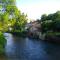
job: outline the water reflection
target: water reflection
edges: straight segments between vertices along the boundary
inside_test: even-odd
[[[38,41],[33,39],[28,38],[24,38],[13,36],[10,34],[6,33],[4,34],[7,40],[6,49],[6,54],[8,58],[8,60],[60,60],[60,45],[50,43],[42,41]]]

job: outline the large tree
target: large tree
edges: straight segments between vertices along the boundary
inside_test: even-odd
[[[1,10],[2,9],[2,11],[0,11],[1,12],[1,15],[0,16],[2,17],[0,18],[1,21],[0,22],[3,23],[2,25],[3,26],[3,29],[8,29],[10,27],[12,28],[12,30],[23,30],[25,25],[27,21],[27,16],[24,14],[23,13],[22,14],[20,10],[19,11],[15,3],[17,2],[15,0],[3,0],[1,1],[2,5],[0,5],[0,6],[2,6]],[[4,12],[3,12],[4,11]],[[3,12],[3,13],[2,12]]]
[[[42,27],[42,32],[54,31],[58,31],[56,32],[60,31],[60,11],[55,12],[57,13],[50,14],[46,16],[47,15],[42,15],[41,19],[42,23],[41,25]]]

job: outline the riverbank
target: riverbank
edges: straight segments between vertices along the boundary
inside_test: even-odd
[[[4,54],[5,52],[5,48],[6,40],[2,32],[0,32],[0,55]]]
[[[29,38],[35,39],[39,39],[39,34],[35,32],[31,33],[33,32],[28,32],[27,35]]]
[[[23,31],[25,32],[7,32],[13,34],[15,36],[26,37],[27,37],[27,32]]]
[[[53,42],[60,43],[60,32],[50,32],[46,34],[45,39],[45,40]]]
[[[7,60],[7,59],[6,55],[0,55],[0,60]]]
[[[51,42],[60,43],[60,32],[50,32],[42,34],[40,36],[41,39],[47,41]]]
[[[39,31],[38,33],[34,32],[33,33],[26,31],[22,32],[7,32],[5,33],[10,33],[16,36],[24,37],[28,37],[34,39],[39,39],[39,33],[38,35]]]
[[[40,39],[46,41],[53,42],[60,43],[60,33],[58,32],[51,32],[43,33],[43,34],[40,32],[36,33],[35,31],[34,33],[28,32],[9,32],[16,36],[24,37],[28,37],[34,39]]]

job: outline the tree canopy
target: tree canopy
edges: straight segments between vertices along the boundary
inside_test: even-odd
[[[41,20],[42,24],[41,23],[42,28],[42,32],[55,31],[60,31],[60,11],[58,11],[55,13],[47,15],[45,14],[41,16]]]
[[[24,14],[24,13],[21,13],[21,11],[20,10],[18,10],[17,6],[15,4],[16,3],[16,0],[1,0],[1,2],[3,5],[0,5],[0,6],[2,6],[0,7],[1,9],[0,11],[1,13],[0,13],[0,27],[1,29],[0,30],[4,31],[4,28],[6,31],[9,30],[10,27],[13,31],[21,31],[21,30],[24,30],[25,25],[27,23],[27,15]],[[2,7],[2,8],[1,7]]]

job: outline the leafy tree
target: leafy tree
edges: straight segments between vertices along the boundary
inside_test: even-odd
[[[44,13],[41,17],[41,21],[45,21],[47,19],[47,15],[45,14]]]
[[[43,32],[54,31],[60,31],[60,11],[55,12],[57,13],[50,14],[46,17],[45,15],[41,16],[44,18],[42,19],[41,17],[42,22],[41,27],[42,25],[42,30]]]
[[[5,10],[3,14],[1,14],[0,15],[1,19],[0,17],[0,21],[1,25],[0,25],[2,29],[6,29],[6,32],[9,28],[10,27],[14,30],[21,30],[19,31],[24,30],[25,25],[27,22],[27,17],[26,19],[27,16],[23,13],[20,12],[22,11],[19,11],[15,4],[16,0],[7,0],[9,1],[5,0],[3,0],[0,2],[5,3],[5,7],[4,4],[3,5],[1,9],[4,8]],[[2,13],[2,11],[0,12]],[[6,4],[7,3],[9,4]]]
[[[19,31],[17,30],[22,31],[23,31],[26,23],[27,23],[27,19],[25,15],[23,14],[19,15],[16,19],[16,21],[13,27],[15,27],[12,29]]]

